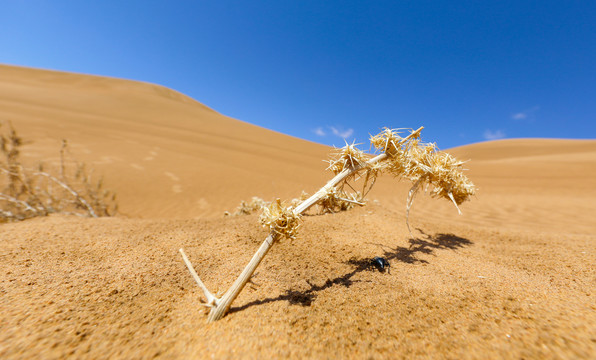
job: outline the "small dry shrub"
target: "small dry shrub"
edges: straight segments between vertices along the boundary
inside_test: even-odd
[[[254,196],[250,202],[245,201],[241,201],[240,205],[236,209],[233,213],[226,211],[223,216],[234,216],[249,215],[255,212],[260,210],[264,207],[270,204],[270,202],[267,202],[261,198]]]
[[[452,201],[459,212],[459,205],[475,194],[475,186],[463,173],[463,162],[459,161],[449,154],[438,150],[434,143],[422,143],[420,139],[420,129],[416,131],[410,130],[408,136],[400,137],[400,129],[385,129],[380,133],[370,138],[371,144],[381,155],[375,158],[375,154],[367,154],[357,148],[355,144],[346,144],[343,148],[333,148],[327,169],[331,171],[337,176],[342,173],[346,174],[335,186],[327,188],[320,194],[316,203],[320,214],[334,213],[348,210],[357,205],[365,206],[365,197],[374,185],[377,177],[384,171],[400,178],[405,178],[412,183],[406,202],[406,223],[409,229],[409,215],[416,193],[422,188],[428,191],[432,197],[441,197]],[[291,237],[295,236],[295,230],[288,221],[292,209],[296,209],[301,202],[309,197],[304,191],[300,198],[291,200],[289,207],[278,201],[271,203],[254,196],[250,202],[243,201],[232,215],[246,215],[262,209],[261,222],[270,227],[272,231],[281,234],[291,233]],[[358,191],[353,184],[361,180]]]
[[[86,168],[85,164],[65,159],[68,152],[67,142],[64,140],[60,152],[60,166],[51,166],[40,162],[35,168],[26,167],[21,161],[20,155],[24,142],[11,125],[5,130],[0,123],[0,222],[20,220],[40,216],[45,216],[52,213],[62,213],[94,217],[115,215],[117,208],[116,196],[113,192],[104,189],[102,178],[94,179],[91,172]]]

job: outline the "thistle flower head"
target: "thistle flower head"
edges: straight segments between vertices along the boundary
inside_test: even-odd
[[[284,236],[290,239],[294,239],[297,235],[297,230],[300,225],[300,216],[294,212],[292,206],[288,207],[285,206],[280,199],[278,199],[267,206],[263,207],[263,211],[260,217],[261,224],[265,227],[269,227],[271,231],[275,232],[279,235]]]
[[[335,148],[331,155],[331,159],[326,161],[329,163],[327,170],[331,170],[334,174],[338,174],[346,169],[351,170],[356,168],[365,166],[368,158],[363,152],[356,147],[359,144],[347,144],[341,148]]]

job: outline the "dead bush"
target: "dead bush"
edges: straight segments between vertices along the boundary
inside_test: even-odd
[[[61,144],[59,164],[55,165],[39,162],[35,167],[28,167],[23,164],[21,158],[21,152],[24,142],[11,125],[0,125],[0,222],[14,221],[57,213],[61,213],[92,217],[111,216],[115,214],[117,210],[116,194],[104,188],[102,177],[96,179],[92,176],[93,172],[82,163],[67,159],[68,147],[66,140]]]

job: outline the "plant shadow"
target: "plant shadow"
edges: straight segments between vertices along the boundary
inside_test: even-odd
[[[253,301],[237,307],[230,308],[229,313],[239,312],[250,307],[280,301],[288,301],[291,305],[310,306],[316,298],[318,293],[333,286],[338,285],[348,288],[355,283],[361,281],[351,279],[357,274],[364,271],[380,271],[373,264],[373,257],[369,258],[353,258],[345,262],[353,266],[353,270],[347,273],[333,279],[329,279],[321,285],[312,284],[307,281],[310,286],[309,289],[301,291],[289,289],[284,293],[276,297],[267,298]],[[428,263],[428,261],[417,257],[417,254],[433,254],[437,250],[456,250],[473,244],[470,240],[451,234],[446,234],[442,233],[431,235],[425,234],[422,230],[417,229],[422,234],[421,238],[410,238],[408,241],[411,246],[407,247],[398,246],[384,250],[383,256],[387,261],[395,260],[407,264]],[[387,247],[381,244],[374,244],[383,247]]]
[[[397,246],[396,248],[387,250],[384,251],[384,257],[388,260],[397,260],[401,262],[409,264],[422,263],[428,263],[427,260],[421,259],[416,256],[418,253],[425,254],[433,254],[437,250],[456,250],[473,244],[470,240],[451,234],[440,233],[432,236],[425,233],[420,229],[416,229],[422,234],[422,238],[410,238],[408,241],[410,245],[408,248]],[[381,244],[377,244],[375,245],[384,246]]]

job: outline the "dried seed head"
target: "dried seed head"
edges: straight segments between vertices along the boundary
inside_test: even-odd
[[[418,190],[420,185],[428,185],[432,186],[431,197],[441,197],[451,200],[457,206],[471,197],[475,191],[474,184],[463,174],[462,163],[448,153],[438,151],[436,145],[432,143],[421,143],[418,133],[407,139],[400,137],[397,131],[385,128],[383,132],[370,138],[372,145],[379,150],[390,156],[384,168],[397,177],[404,177],[415,183],[408,197],[408,211],[411,206],[414,193]]]
[[[325,197],[319,201],[319,205],[322,213],[324,214],[329,213],[335,213],[341,211],[346,211],[352,209],[356,205],[364,205],[362,193],[358,192],[352,193],[348,193],[344,191],[340,190],[336,188],[332,188],[327,191],[326,197]]]
[[[459,161],[448,153],[442,152],[437,152],[432,159],[432,176],[429,182],[434,186],[430,196],[437,197],[443,197],[452,200],[456,206],[469,199],[475,192],[475,186],[463,173],[462,168],[463,162]]]
[[[475,189],[474,185],[463,173],[462,167],[463,163],[451,155],[437,150],[435,144],[414,144],[408,150],[406,154],[408,160],[403,175],[413,182],[420,181],[432,186],[431,197],[441,197],[453,201],[456,206],[467,200],[470,196],[474,195]]]
[[[335,148],[331,155],[331,159],[326,161],[329,163],[327,170],[331,170],[334,174],[338,174],[344,170],[348,169],[350,170],[354,169],[358,167],[362,167],[366,166],[368,158],[363,152],[356,147],[357,144],[352,143],[351,145],[346,143],[345,147],[339,148]]]
[[[403,147],[404,138],[399,135],[399,131],[405,129],[393,129],[385,128],[382,132],[374,136],[371,136],[370,141],[373,146],[378,150],[385,153],[391,157],[398,156],[404,150]],[[419,138],[419,132],[412,132],[413,137],[412,135],[407,142]]]
[[[282,203],[280,199],[278,199],[267,206],[263,207],[263,212],[260,217],[260,221],[262,225],[270,228],[270,230],[278,234],[293,240],[297,234],[297,230],[300,225],[300,216],[294,213],[292,206],[287,207]]]

